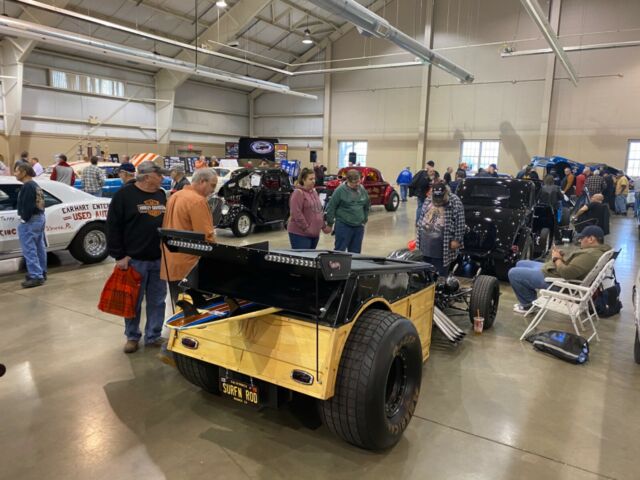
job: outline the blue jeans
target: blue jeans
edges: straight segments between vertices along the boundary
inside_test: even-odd
[[[342,251],[346,251],[352,253],[360,253],[364,234],[364,226],[351,226],[338,221],[335,223],[335,250]]]
[[[132,259],[129,264],[133,268],[142,275],[140,291],[135,318],[125,318],[125,334],[128,340],[132,340],[139,341],[141,337],[140,325],[142,301],[146,296],[146,310],[145,343],[151,343],[160,338],[165,314],[165,301],[167,293],[167,286],[165,281],[160,279],[160,272],[161,260],[156,260],[152,261],[136,260]]]
[[[401,200],[402,202],[406,202],[407,200],[408,189],[408,185],[400,185],[400,190]]]
[[[35,279],[43,279],[47,271],[47,261],[45,237],[45,214],[33,215],[29,221],[18,225],[18,235],[23,256],[24,256],[27,270],[27,277]]]
[[[626,216],[627,206],[627,196],[625,195],[617,195],[615,198],[615,207],[616,213],[621,214],[625,214]]]
[[[295,250],[315,249],[319,241],[319,237],[308,237],[296,234],[289,232],[289,236],[291,248]]]
[[[417,201],[416,220],[416,226],[417,226],[420,219],[422,208],[425,200],[424,198],[422,199],[419,197],[417,197]]]
[[[542,263],[529,260],[519,260],[515,267],[510,269],[508,273],[509,282],[519,302],[523,307],[528,308],[537,297],[536,289],[546,289],[550,284],[544,281],[544,275],[542,271]]]

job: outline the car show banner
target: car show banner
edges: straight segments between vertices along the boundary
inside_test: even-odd
[[[273,162],[275,161],[275,145],[278,144],[278,139],[270,138],[261,138],[241,137],[239,143],[239,159],[254,159],[265,160]]]

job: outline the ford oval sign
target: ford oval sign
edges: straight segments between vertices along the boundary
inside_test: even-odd
[[[258,154],[263,155],[271,154],[274,150],[274,144],[264,141],[256,141],[250,144],[251,150]]]

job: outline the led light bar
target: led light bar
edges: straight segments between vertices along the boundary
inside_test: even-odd
[[[316,262],[317,261],[298,257],[289,256],[280,254],[274,254],[270,253],[264,257],[266,261],[283,264],[296,266],[300,266],[310,268],[316,268]]]

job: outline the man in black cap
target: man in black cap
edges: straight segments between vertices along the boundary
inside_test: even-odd
[[[544,264],[528,260],[521,260],[508,273],[509,281],[519,302],[513,307],[516,313],[526,313],[537,296],[536,289],[546,289],[549,285],[544,278],[561,278],[565,280],[583,280],[596,264],[599,258],[607,251],[612,248],[604,243],[604,231],[598,226],[592,226],[585,227],[577,237],[580,241],[580,249],[567,254],[555,247],[552,250],[551,259]]]
[[[149,347],[158,347],[162,345],[161,333],[165,311],[166,283],[160,279],[161,253],[158,229],[162,227],[166,204],[166,195],[161,187],[163,176],[170,173],[151,161],[144,161],[138,167],[136,181],[127,183],[116,192],[110,204],[107,217],[107,245],[109,253],[116,261],[116,266],[123,270],[133,267],[142,277],[135,318],[125,318],[125,333],[127,340],[124,349],[124,353],[132,353],[138,350],[138,344],[141,337],[140,324],[142,299],[146,298],[146,312],[145,345]]]
[[[455,260],[462,245],[466,226],[463,205],[459,197],[450,193],[449,189],[444,182],[440,181],[433,184],[424,203],[418,224],[416,237],[417,247],[422,253],[426,262],[431,263],[438,271],[440,276],[447,276],[450,266]]]
[[[134,165],[130,163],[122,163],[118,170],[118,175],[122,182],[123,186],[129,183],[135,183],[135,178],[136,170]]]

